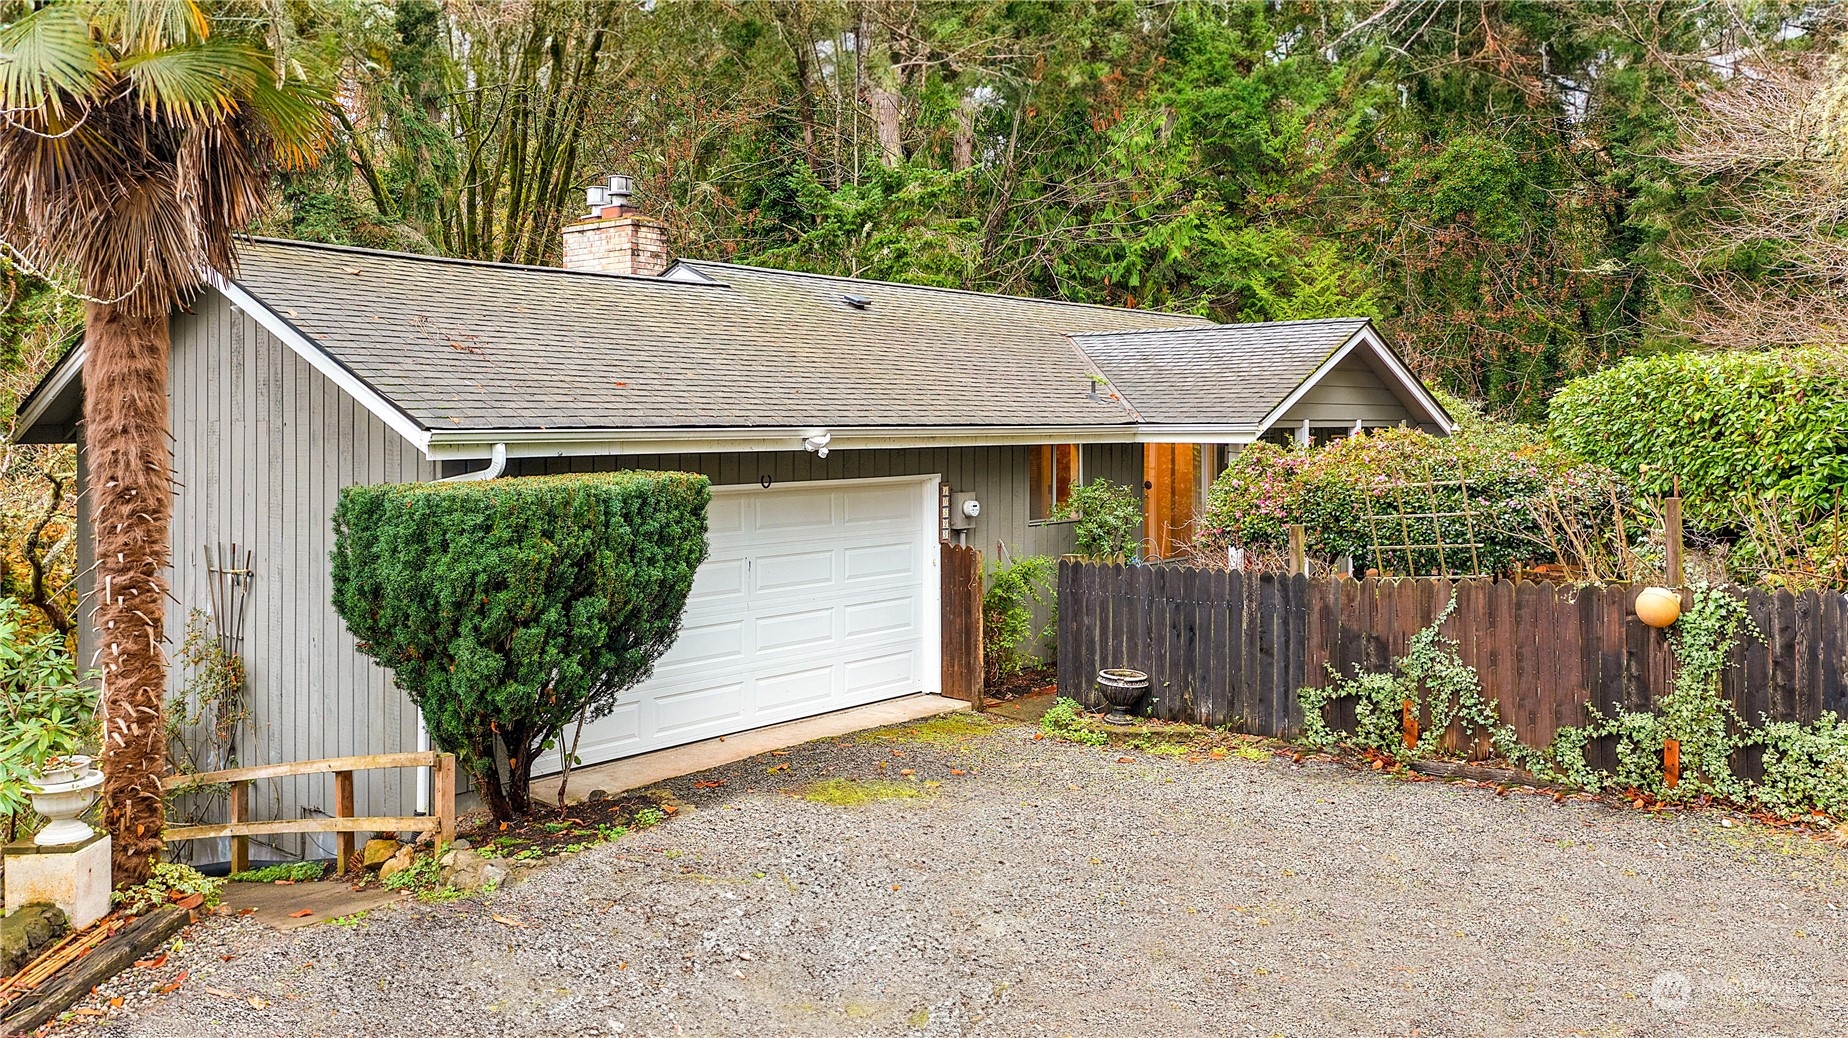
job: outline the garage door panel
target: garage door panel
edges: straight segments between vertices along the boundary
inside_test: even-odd
[[[898,688],[909,688],[917,683],[916,653],[909,649],[847,661],[844,665],[844,690],[847,698],[855,702],[864,701],[875,693],[883,694]]]
[[[899,633],[906,634],[915,629],[918,619],[917,604],[914,597],[909,596],[843,605],[842,635],[849,639]]]
[[[710,623],[684,626],[677,641],[657,663],[656,674],[685,666],[709,666],[717,662],[743,660],[747,655],[750,648],[746,641],[746,624],[741,618]]]
[[[776,531],[799,528],[805,531],[817,527],[833,526],[835,494],[831,492],[819,492],[803,493],[793,492],[785,494],[756,496],[750,499],[756,505],[755,530],[772,533]]]
[[[767,593],[828,586],[834,582],[836,573],[835,552],[831,549],[759,556],[753,563],[754,580],[751,587],[754,593]]]
[[[746,562],[741,558],[710,558],[697,569],[688,599],[688,609],[693,610],[707,603],[715,604],[726,599],[743,600],[746,589]]]
[[[760,652],[771,652],[809,646],[830,644],[836,639],[835,608],[823,608],[798,611],[760,617],[755,621],[756,649]]]
[[[847,548],[844,552],[844,576],[849,583],[896,577],[906,578],[908,582],[914,583],[917,570],[916,547],[910,543],[897,542]]]
[[[910,523],[917,509],[917,491],[910,487],[890,487],[876,490],[863,490],[846,494],[843,511],[845,523],[852,525],[883,521],[894,521],[901,526]]]
[[[708,507],[708,537],[716,540],[741,533],[744,528],[744,513],[746,502],[741,498],[716,494],[711,500]]]
[[[741,718],[745,712],[744,682],[736,680],[653,696],[655,733],[665,735]]]
[[[757,677],[754,681],[756,705],[760,712],[774,712],[796,707],[815,706],[827,707],[828,702],[835,697],[834,665],[829,662],[815,666]]]

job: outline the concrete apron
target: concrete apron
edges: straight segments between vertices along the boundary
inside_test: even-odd
[[[572,770],[567,789],[567,800],[579,800],[595,789],[613,794],[640,788],[728,764],[771,751],[884,726],[899,724],[971,708],[968,702],[935,695],[915,694],[903,697],[670,748]],[[535,797],[550,802],[556,797],[557,777],[534,778]]]

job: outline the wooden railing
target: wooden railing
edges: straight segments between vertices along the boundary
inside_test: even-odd
[[[456,775],[454,755],[432,751],[383,754],[282,763],[166,777],[162,782],[163,790],[170,793],[202,786],[229,785],[229,817],[225,823],[167,828],[162,837],[168,841],[231,837],[233,872],[249,868],[248,838],[258,834],[337,832],[337,872],[346,872],[354,849],[355,832],[437,832],[442,843],[454,841]],[[432,815],[425,816],[355,816],[354,773],[358,771],[410,767],[433,767]],[[249,786],[255,780],[326,773],[334,775],[335,807],[334,817],[249,821]]]

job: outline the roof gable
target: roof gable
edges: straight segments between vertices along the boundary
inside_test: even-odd
[[[1148,424],[1226,424],[1261,434],[1322,377],[1356,349],[1365,349],[1387,383],[1406,403],[1407,410],[1447,430],[1453,425],[1447,415],[1364,318],[1339,318],[1081,334],[1073,338]]]

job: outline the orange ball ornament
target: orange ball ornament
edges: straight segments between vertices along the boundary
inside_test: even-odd
[[[1675,623],[1681,614],[1681,597],[1676,591],[1662,587],[1646,587],[1636,595],[1635,608],[1638,618],[1653,628],[1665,628]]]

